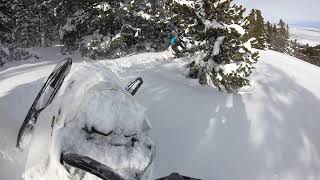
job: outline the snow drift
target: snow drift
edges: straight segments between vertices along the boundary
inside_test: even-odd
[[[174,171],[184,175],[205,179],[240,180],[283,180],[320,179],[320,172],[320,133],[319,129],[320,85],[317,80],[320,76],[320,68],[292,57],[271,51],[262,51],[260,61],[256,66],[256,72],[252,78],[255,82],[254,88],[243,90],[243,94],[228,94],[219,92],[215,89],[199,85],[197,80],[186,79],[185,64],[191,60],[186,58],[163,61],[155,61],[162,58],[163,53],[147,53],[119,59],[95,62],[89,64],[98,68],[108,67],[120,78],[119,82],[126,82],[140,75],[144,80],[144,84],[136,95],[140,103],[147,108],[146,112],[152,124],[151,136],[157,148],[157,154],[154,164],[153,178],[166,176]],[[16,133],[34,97],[41,86],[44,79],[50,72],[53,66],[46,63],[38,64],[34,64],[17,66],[0,72],[0,138],[0,179],[7,179],[20,180],[25,170],[27,152],[19,152],[14,149]],[[45,132],[50,132],[50,128],[47,124],[39,125],[39,138],[34,145],[46,144]],[[75,67],[72,71],[84,65],[80,63],[74,63]]]

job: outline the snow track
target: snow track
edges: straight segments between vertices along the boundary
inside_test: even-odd
[[[185,70],[184,65],[190,60],[186,58],[167,61],[155,61],[169,55],[162,53],[145,53],[119,59],[93,62],[96,67],[105,66],[111,69],[124,83],[140,76],[145,82],[136,95],[141,104],[147,107],[147,113],[153,127],[151,134],[157,148],[157,156],[155,162],[154,177],[166,176],[174,171],[188,176],[206,179],[236,180],[283,180],[320,179],[320,113],[319,109],[320,105],[320,68],[286,55],[271,51],[261,52],[261,60],[257,65],[257,71],[253,77],[256,86],[250,93],[236,94],[228,94],[219,92],[215,89],[198,85],[197,81],[185,78]],[[54,66],[53,62],[20,65],[0,72],[0,179],[21,180],[26,164],[28,151],[19,152],[15,148],[17,132],[34,98]],[[70,73],[81,65],[75,62]],[[45,131],[45,124],[38,129]],[[38,141],[46,141],[40,137]]]

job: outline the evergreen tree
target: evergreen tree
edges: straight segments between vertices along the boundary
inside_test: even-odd
[[[283,20],[281,19],[279,22],[277,30],[277,34],[274,45],[276,50],[284,53],[288,52],[289,42],[289,33],[287,27],[287,26]]]
[[[273,24],[273,33],[276,37],[278,33],[278,29],[276,24]]]
[[[255,9],[252,9],[246,19],[247,19],[247,32],[248,32],[246,36],[247,36],[246,39],[251,39],[249,38],[253,37],[253,32],[256,25],[256,16]]]
[[[258,43],[256,46],[253,47],[260,49],[265,49],[266,47],[266,40],[267,38],[265,29],[264,24],[264,19],[260,10],[256,10],[256,23],[254,31],[255,36],[252,37],[255,37],[257,39]]]
[[[52,28],[55,23],[50,20],[52,16],[49,6],[44,3],[47,1],[41,0],[19,0],[11,1],[1,0],[0,5],[0,15],[1,47],[2,51],[0,52],[2,61],[8,61],[21,60],[36,56],[31,54],[23,48],[48,45],[51,43],[53,35],[57,32],[57,28]]]
[[[33,47],[38,46],[40,43],[40,34],[38,26],[38,22],[39,22],[36,12],[33,5],[30,4],[34,2],[28,1],[18,1],[17,6],[16,4],[15,9],[16,13],[14,15],[15,22],[14,27],[14,31],[13,36],[17,47],[24,47],[22,48]]]
[[[255,40],[252,45],[254,48],[261,49],[265,49],[267,44],[266,42],[267,40],[267,36],[264,23],[264,19],[260,10],[252,9],[252,10],[247,19],[247,20],[249,23],[247,38],[248,39],[253,38],[251,37],[255,38]]]
[[[275,24],[273,24],[272,27],[272,32],[270,38],[271,36],[271,43],[269,48],[272,50],[277,50],[278,36],[279,36],[278,31],[277,25]]]
[[[79,48],[84,56],[88,56],[92,58],[103,57],[113,58],[122,56],[130,51],[149,50],[158,50],[156,45],[158,42],[159,31],[154,24],[154,8],[153,10],[154,3],[149,2],[149,0],[139,0],[105,1],[96,0],[86,1],[71,1],[59,0],[57,10],[58,18],[61,23],[60,35],[67,51],[72,51]]]
[[[252,40],[245,41],[246,30],[244,28],[246,20],[243,16],[245,9],[241,6],[236,5],[230,0],[223,1],[215,0],[200,0],[187,2],[177,1],[168,1],[169,6],[165,7],[170,10],[170,14],[173,14],[170,19],[171,22],[174,22],[179,31],[194,41],[194,47],[189,51],[200,51],[199,59],[189,64],[190,72],[188,76],[191,78],[199,78],[200,84],[216,86],[221,90],[225,90],[231,92],[249,84],[248,76],[252,73],[253,68],[252,64],[256,62],[258,54],[252,51],[250,42]]]
[[[56,23],[54,19],[54,8],[45,0],[36,0],[38,1],[30,0],[20,0],[16,2],[14,9],[15,13],[13,15],[14,23],[14,27],[13,36],[17,46],[20,47],[28,47],[43,46],[50,45],[52,41],[56,40],[57,34],[57,30]]]
[[[293,41],[289,41],[289,45],[287,54],[294,56],[294,55],[297,51],[298,53],[299,45],[297,41],[297,40]]]
[[[0,1],[0,67],[3,66],[6,61],[9,54],[7,46],[12,41],[11,36],[11,32],[12,18],[11,20],[12,14],[12,8],[11,10],[12,3],[11,1],[1,0]]]
[[[266,27],[266,33],[267,37],[266,41],[268,48],[271,48],[273,36],[274,36],[273,29],[273,28],[272,24],[268,21],[267,20]]]
[[[12,17],[13,13],[13,9],[11,8],[14,4],[13,2],[4,0],[0,0],[0,38],[1,44],[4,44],[9,43],[12,41],[11,38],[12,24],[13,22]]]

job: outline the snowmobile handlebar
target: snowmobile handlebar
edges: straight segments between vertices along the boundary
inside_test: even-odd
[[[68,167],[75,167],[95,175],[103,180],[126,180],[122,176],[116,173],[113,169],[108,166],[101,163],[89,157],[80,155],[78,154],[69,153],[65,154],[62,154],[60,159],[60,163],[65,166]],[[168,176],[156,179],[157,180],[201,180],[199,179],[193,178],[185,176],[183,176],[177,173],[173,173]],[[139,180],[141,179],[141,175],[137,175],[136,179]],[[68,168],[67,169],[69,172]]]
[[[66,166],[67,165],[72,166],[78,168],[95,175],[100,178],[104,180],[126,180],[123,178],[112,170],[113,169],[95,160],[85,156],[82,156],[78,154],[74,154],[70,153],[71,154],[62,154],[61,156],[60,163]]]

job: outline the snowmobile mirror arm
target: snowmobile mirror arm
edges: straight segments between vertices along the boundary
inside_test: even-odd
[[[140,77],[138,77],[138,78],[134,80],[129,82],[126,87],[125,90],[129,92],[134,96],[143,83],[143,79]]]

